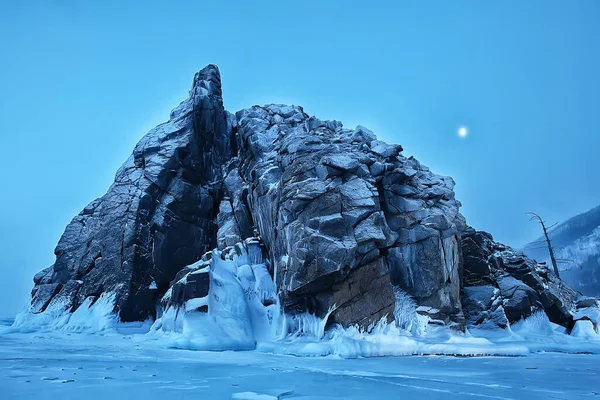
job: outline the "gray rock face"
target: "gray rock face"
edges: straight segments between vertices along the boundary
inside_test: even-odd
[[[458,234],[464,226],[464,220],[458,212],[459,203],[454,199],[452,179],[435,175],[414,159],[401,156],[402,147],[375,140],[374,134],[363,127],[345,130],[339,121],[322,121],[307,115],[301,107],[277,105],[261,106],[236,112],[238,131],[238,159],[225,181],[245,182],[241,185],[227,185],[226,195],[234,205],[246,203],[247,207],[238,207],[232,220],[236,228],[225,228],[230,232],[258,231],[268,250],[282,303],[289,312],[308,311],[322,317],[332,308],[330,321],[344,325],[357,324],[365,327],[386,315],[393,318],[394,302],[393,285],[410,294],[419,303],[439,310],[438,317],[448,323],[462,323],[460,300],[460,242]],[[255,224],[245,227],[240,221]],[[226,206],[224,213],[229,213],[231,206]]]
[[[64,308],[73,310],[89,296],[97,297],[104,292],[116,292],[116,306],[122,320],[127,321],[145,319],[153,315],[159,294],[165,292],[176,273],[184,266],[196,261],[207,251],[216,246],[216,218],[222,185],[221,166],[235,151],[235,143],[232,139],[231,120],[223,107],[219,72],[215,66],[208,66],[196,75],[190,97],[172,112],[170,121],[153,129],[137,144],[132,155],[116,174],[115,182],[105,195],[89,204],[67,227],[55,250],[56,258],[55,264],[36,275],[32,302],[35,312],[43,311],[56,295],[64,299]],[[154,281],[158,290],[150,289]]]
[[[280,105],[255,106],[230,115],[224,110],[218,69],[211,65],[196,74],[189,98],[172,112],[170,121],[148,132],[122,167],[106,195],[92,202],[68,225],[56,249],[56,263],[35,275],[31,312],[38,313],[51,306],[73,311],[86,299],[108,293],[116,295],[115,310],[124,322],[154,317],[157,302],[162,298],[162,307],[207,312],[210,304],[223,312],[228,303],[215,285],[229,285],[251,305],[257,295],[269,315],[276,304],[292,317],[307,312],[345,326],[356,324],[365,329],[383,318],[409,321],[413,317],[399,315],[398,298],[414,312],[424,311],[434,322],[462,329],[465,322],[462,299],[469,324],[503,326],[543,309],[553,321],[569,326],[575,294],[533,262],[496,242],[486,233],[465,230],[466,224],[453,193],[454,180],[434,174],[412,157],[401,156],[402,146],[385,144],[364,126],[346,130],[339,121],[324,121],[306,114],[301,107]],[[231,275],[226,268],[242,268]]]
[[[551,321],[571,329],[574,323],[572,311],[579,296],[552,273],[544,264],[539,264],[521,253],[494,241],[490,234],[469,228],[462,233],[462,245],[464,265],[463,284],[463,309],[468,323],[474,326],[491,327],[504,327],[539,311],[545,312]]]

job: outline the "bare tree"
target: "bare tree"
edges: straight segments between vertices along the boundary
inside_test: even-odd
[[[560,278],[559,269],[558,270],[557,260],[555,256],[555,247],[552,246],[551,240],[548,234],[548,230],[557,224],[554,224],[548,227],[546,226],[546,222],[537,214],[533,212],[526,213],[533,216],[529,220],[537,220],[542,227],[545,240],[549,253],[554,272],[556,276]]]

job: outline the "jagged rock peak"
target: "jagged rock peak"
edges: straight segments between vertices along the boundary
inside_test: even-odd
[[[145,319],[154,315],[156,301],[168,288],[171,280],[182,267],[196,261],[206,252],[216,246],[216,217],[221,194],[220,187],[222,165],[236,153],[231,118],[223,108],[219,72],[216,66],[209,66],[196,74],[190,97],[173,110],[170,120],[154,128],[139,141],[130,157],[116,174],[115,181],[106,194],[88,205],[67,227],[55,250],[56,262],[36,276],[32,297],[33,312],[43,312],[49,306],[74,310],[88,297],[96,298],[104,293],[114,294],[116,310],[124,321]]]
[[[191,97],[207,95],[222,97],[222,93],[221,78],[218,66],[210,64],[195,74],[194,78],[192,91],[190,93]]]

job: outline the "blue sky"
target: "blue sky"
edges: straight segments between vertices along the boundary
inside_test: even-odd
[[[340,119],[348,128],[361,124],[373,129],[383,140],[403,144],[406,155],[413,155],[437,173],[454,176],[462,211],[471,225],[492,232],[496,238],[516,247],[538,236],[537,228],[523,213],[534,210],[550,221],[560,221],[600,203],[597,153],[600,146],[600,51],[600,2],[593,0],[563,1],[402,1],[384,2],[322,1],[284,2],[178,1],[100,2],[56,0],[0,3],[0,179],[3,187],[0,199],[0,316],[14,314],[26,301],[35,272],[53,263],[53,250],[68,221],[90,201],[103,194],[140,137],[152,127],[168,118],[168,112],[187,96],[194,72],[211,62],[220,65],[226,106],[231,112],[255,104],[277,102],[303,105],[307,112],[326,119]],[[461,140],[456,133],[461,124],[469,127],[469,135]]]

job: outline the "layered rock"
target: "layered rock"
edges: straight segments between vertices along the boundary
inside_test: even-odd
[[[504,328],[539,311],[545,312],[550,321],[571,329],[574,324],[573,311],[579,295],[570,288],[544,265],[528,258],[522,253],[502,244],[495,242],[490,234],[469,228],[462,235],[462,245],[464,257],[464,274],[463,309],[469,324],[475,326]]]

